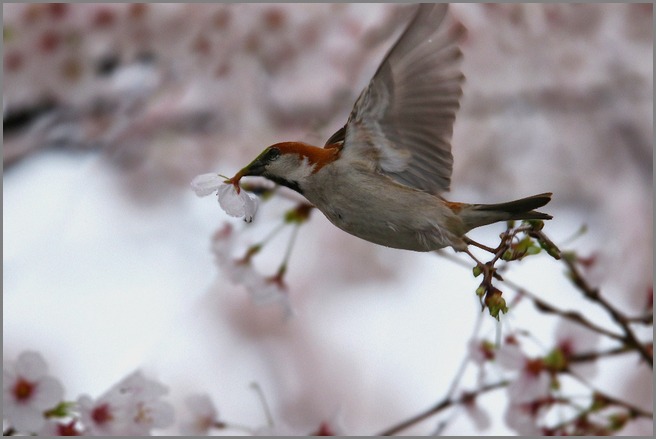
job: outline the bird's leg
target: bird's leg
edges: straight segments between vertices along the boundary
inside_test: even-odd
[[[496,254],[497,250],[486,246],[475,241],[463,235],[463,239],[467,245],[473,245],[481,249],[493,254]],[[466,252],[470,254],[470,256],[474,257],[468,251]]]

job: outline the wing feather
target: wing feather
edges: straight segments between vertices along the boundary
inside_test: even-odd
[[[345,127],[332,136],[331,140],[341,137],[344,144],[343,153],[353,160],[377,158],[377,169],[400,183],[428,192],[437,194],[449,190],[453,161],[450,142],[464,78],[460,69],[461,53],[457,43],[464,33],[464,28],[449,17],[446,4],[421,4],[409,25],[384,59],[370,83],[360,95]]]

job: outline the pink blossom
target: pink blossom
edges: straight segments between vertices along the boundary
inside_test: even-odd
[[[497,352],[496,359],[498,364],[504,368],[511,371],[517,371],[518,374],[508,387],[508,392],[511,404],[530,402],[548,396],[551,379],[545,368],[541,359],[531,359],[526,357],[517,344],[505,343]]]
[[[531,358],[527,357],[516,342],[508,341],[497,350],[496,361],[501,367],[509,371],[516,372],[516,376],[509,385],[507,389],[509,402],[504,418],[507,425],[521,435],[539,435],[541,432],[539,424],[551,401],[550,390],[551,379],[541,358]]]
[[[522,436],[542,436],[542,430],[538,423],[547,411],[547,406],[542,404],[536,403],[514,404],[510,403],[508,406],[504,415],[504,420],[506,425]]]
[[[495,357],[495,350],[493,344],[486,340],[478,340],[474,339],[469,342],[468,347],[469,357],[475,364],[482,365],[489,361],[493,360]]]
[[[39,436],[78,436],[82,435],[82,431],[77,420],[75,419],[67,421],[56,420],[52,419],[48,419],[44,425],[38,433]]]
[[[185,402],[191,414],[191,420],[182,423],[180,429],[182,434],[188,436],[205,436],[209,434],[210,429],[217,425],[218,421],[218,413],[210,397],[206,394],[190,395]]]
[[[63,399],[64,389],[60,382],[47,374],[47,364],[41,355],[35,352],[25,352],[20,354],[13,367],[3,369],[3,419],[7,421],[9,425],[19,432],[28,433],[33,433],[39,430],[44,426],[45,420],[44,411],[55,407]]]
[[[271,276],[267,277],[258,272],[251,263],[233,259],[221,267],[232,282],[236,284],[243,285],[247,290],[253,303],[259,306],[278,304],[282,309],[286,317],[290,317],[294,314],[285,285],[278,276]]]
[[[475,395],[469,395],[465,394],[462,405],[465,411],[468,416],[473,422],[477,430],[481,431],[485,430],[490,427],[491,423],[490,417],[488,413],[484,410],[476,403],[476,399]]]
[[[150,435],[152,428],[165,428],[173,423],[173,406],[159,399],[167,393],[166,387],[159,383],[145,378],[141,372],[137,371],[123,379],[95,401],[87,396],[82,396],[78,401],[80,415],[86,434],[99,435]]]
[[[576,324],[568,320],[562,319],[557,326],[555,331],[556,345],[561,351],[566,358],[578,353],[593,351],[598,345],[600,338],[599,334],[588,329],[579,324]]]
[[[242,285],[246,288],[253,302],[257,305],[264,305],[279,304],[287,317],[293,315],[293,310],[291,306],[285,284],[279,276],[265,276],[258,272],[249,259],[236,259],[232,255],[236,241],[236,237],[232,225],[226,224],[214,234],[212,248],[216,258],[217,265],[233,284]]]

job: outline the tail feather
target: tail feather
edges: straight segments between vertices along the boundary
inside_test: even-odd
[[[551,215],[533,210],[547,204],[551,199],[552,193],[544,193],[504,203],[494,204],[473,204],[468,206],[461,211],[459,215],[463,221],[468,230],[485,225],[494,223],[499,221],[514,220],[525,220],[532,219],[547,220],[552,219]]]

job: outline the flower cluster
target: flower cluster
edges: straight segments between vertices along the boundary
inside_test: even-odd
[[[59,380],[47,374],[47,365],[42,356],[35,352],[25,352],[20,354],[15,363],[3,368],[3,419],[8,429],[4,434],[75,435],[141,435],[150,435],[153,429],[162,429],[171,426],[174,420],[173,406],[161,398],[169,392],[165,386],[156,381],[148,379],[139,371],[132,373],[111,388],[96,400],[84,394],[74,402],[63,401],[64,389]]]
[[[265,276],[258,272],[252,262],[252,257],[261,250],[261,245],[255,245],[251,247],[243,258],[235,258],[233,254],[237,241],[237,236],[231,224],[227,223],[213,235],[212,247],[218,267],[232,283],[245,286],[253,302],[257,305],[271,305],[276,304],[280,306],[286,316],[294,315],[290,303],[286,285],[283,279],[284,269],[280,269],[274,276]]]
[[[520,435],[530,435],[613,434],[623,427],[628,419],[638,415],[635,408],[621,401],[615,400],[592,388],[588,382],[595,372],[593,368],[573,368],[580,359],[584,359],[598,347],[599,334],[563,319],[556,328],[552,349],[543,351],[543,355],[529,354],[525,345],[520,340],[521,334],[509,334],[499,346],[485,340],[473,340],[469,347],[469,359],[481,369],[479,390],[466,393],[459,400],[474,423],[482,429],[489,424],[489,419],[484,411],[474,403],[477,396],[489,390],[505,388],[508,402],[504,416],[505,424]],[[567,390],[575,383],[567,383],[565,378],[578,379],[579,389]],[[581,388],[588,387],[587,397],[582,397]],[[487,382],[492,374],[495,382]],[[648,416],[645,412],[638,416]],[[491,367],[495,373],[489,373]],[[504,378],[499,381],[499,374]],[[619,418],[624,422],[618,423]]]

